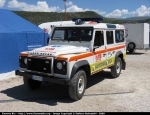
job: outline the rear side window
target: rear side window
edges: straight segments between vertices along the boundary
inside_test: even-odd
[[[115,33],[115,37],[116,43],[124,42],[124,31],[122,30],[116,30]]]
[[[113,44],[114,43],[113,36],[113,31],[106,31],[107,43],[108,44]]]

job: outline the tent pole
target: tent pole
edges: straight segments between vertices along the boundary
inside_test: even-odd
[[[46,46],[46,44],[45,41],[46,43],[45,36],[45,31],[46,31],[44,27],[44,46]]]

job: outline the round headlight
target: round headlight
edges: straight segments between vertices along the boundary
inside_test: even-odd
[[[24,64],[28,65],[27,64],[27,58],[24,58]]]
[[[57,69],[61,70],[62,68],[62,63],[58,62],[56,65]]]

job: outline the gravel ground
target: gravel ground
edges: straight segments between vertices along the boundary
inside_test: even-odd
[[[66,91],[67,87],[55,84],[43,84],[38,90],[32,91],[26,89],[23,85],[22,77],[18,76],[19,77],[14,77],[0,82],[0,112],[150,112],[150,70],[150,50],[146,51],[141,50],[137,50],[134,54],[127,54],[126,62],[127,64],[126,70],[123,70],[120,77],[113,79],[110,77],[110,73],[107,69],[93,76],[88,79],[88,85],[84,96],[81,100],[77,101],[72,101],[69,97]]]

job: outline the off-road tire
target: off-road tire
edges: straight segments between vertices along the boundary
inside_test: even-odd
[[[114,78],[120,77],[119,76],[121,72],[122,66],[122,61],[120,57],[117,57],[115,61],[115,63],[111,68],[111,76]]]
[[[129,50],[129,53],[133,53],[135,51],[133,50]]]
[[[128,48],[127,48],[130,53],[133,53],[135,49],[135,43],[131,42],[128,44]]]
[[[23,81],[25,86],[26,86],[27,89],[33,90],[37,89],[41,86],[42,82],[40,81],[33,80],[32,78],[24,77],[23,76]]]
[[[87,81],[86,74],[84,70],[81,70],[77,71],[77,72],[71,80],[69,86],[69,95],[71,99],[76,100],[76,101],[81,99],[83,97],[86,87]]]

